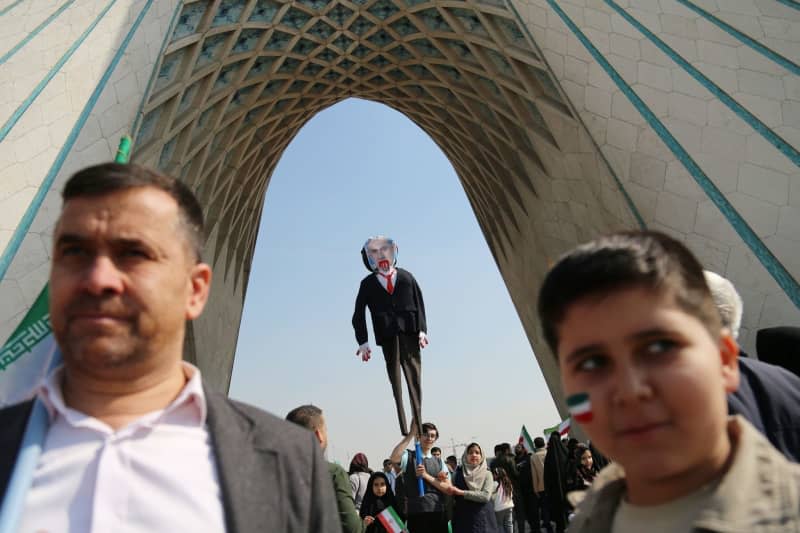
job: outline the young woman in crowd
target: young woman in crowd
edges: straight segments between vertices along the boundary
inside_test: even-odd
[[[367,491],[368,481],[372,472],[368,465],[367,457],[362,453],[357,453],[351,461],[348,474],[355,504],[356,510],[359,510],[364,496]]]
[[[452,525],[453,533],[497,533],[497,526],[493,503],[491,497],[494,481],[481,448],[477,443],[471,443],[466,449],[462,458],[462,463],[456,471],[454,484],[449,488],[450,492],[455,498]]]

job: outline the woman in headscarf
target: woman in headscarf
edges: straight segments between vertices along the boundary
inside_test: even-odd
[[[566,467],[568,460],[566,446],[562,443],[558,431],[553,431],[550,436],[544,464],[544,473],[545,491],[551,519],[555,522],[557,532],[561,533],[565,531],[569,506],[565,496]]]
[[[368,465],[367,457],[362,453],[357,453],[351,461],[348,473],[356,510],[358,511],[364,496],[367,491],[368,481],[372,472]]]
[[[455,497],[452,525],[452,533],[497,533],[497,525],[494,510],[494,505],[491,500],[494,482],[492,473],[488,468],[486,460],[481,448],[477,443],[471,443],[467,447],[462,457],[462,462],[456,471],[454,484],[450,489],[451,494]]]
[[[402,516],[401,510],[397,506],[394,494],[391,488],[388,478],[384,472],[375,472],[371,474],[367,483],[367,489],[362,500],[359,513],[367,527],[364,533],[386,533],[386,530],[377,517],[381,512],[390,507],[394,508],[396,512]]]

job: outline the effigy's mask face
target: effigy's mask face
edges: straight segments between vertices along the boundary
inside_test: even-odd
[[[393,240],[389,239],[371,239],[365,246],[367,257],[371,267],[375,270],[385,273],[389,272],[396,265],[397,247]]]

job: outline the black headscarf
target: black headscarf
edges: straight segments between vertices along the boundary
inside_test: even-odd
[[[558,432],[554,431],[550,435],[544,463],[544,476],[545,490],[550,509],[551,517],[557,524],[559,531],[563,531],[566,525],[566,519],[569,506],[565,496],[566,488],[566,471],[568,459],[566,448],[562,442]]]
[[[376,471],[371,474],[367,484],[367,488],[362,501],[360,509],[360,517],[370,516],[375,517],[382,511],[391,506],[399,513],[400,511],[397,507],[395,497],[388,478],[384,472],[380,471]],[[373,481],[378,477],[382,477],[386,484],[387,489],[385,494],[380,499],[375,495],[372,489]]]

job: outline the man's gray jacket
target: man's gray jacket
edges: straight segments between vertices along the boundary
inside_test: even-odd
[[[214,446],[227,533],[285,532],[300,533],[340,533],[341,529],[331,479],[317,440],[311,432],[258,409],[229,399],[218,393],[205,389],[208,411],[207,426]],[[30,401],[0,410],[0,498],[4,497],[32,405]]]

